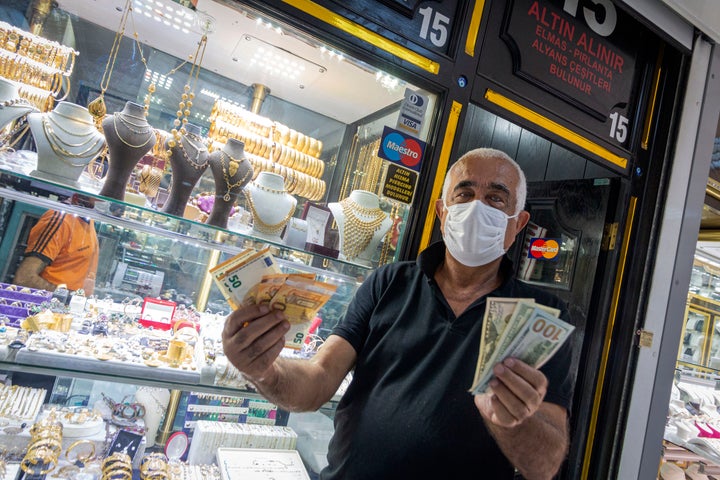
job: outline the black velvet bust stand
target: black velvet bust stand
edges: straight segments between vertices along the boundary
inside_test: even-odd
[[[127,182],[133,170],[141,158],[152,149],[156,141],[154,130],[145,119],[143,106],[132,102],[127,102],[123,110],[107,116],[102,120],[102,128],[105,136],[110,158],[108,170],[100,195],[124,201]]]
[[[243,142],[230,138],[222,149],[210,154],[209,162],[215,184],[215,197],[211,213],[205,223],[223,228],[227,227],[231,210],[244,186],[252,180],[253,174],[252,166],[245,156]],[[231,175],[229,166],[232,160],[238,163],[237,171]]]
[[[170,163],[172,170],[170,195],[163,207],[163,212],[182,217],[193,189],[209,165],[207,149],[203,146],[198,152],[193,146],[198,144],[197,139],[200,135],[201,131],[199,127],[188,123],[185,127],[187,132],[194,138],[188,141],[187,135],[179,140],[177,145],[170,147],[167,143],[174,138],[172,137],[166,142],[166,149],[171,150]],[[184,147],[180,146],[181,141]]]

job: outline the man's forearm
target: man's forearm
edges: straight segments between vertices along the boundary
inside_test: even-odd
[[[261,378],[249,379],[266,399],[284,409],[292,412],[313,411],[318,409],[332,397],[334,391],[324,391],[322,377],[323,373],[321,369],[311,361],[282,358],[278,358],[271,369]]]
[[[17,274],[14,280],[18,285],[26,286],[31,288],[44,290],[53,292],[58,286],[46,280],[38,275],[30,275],[18,276]]]
[[[516,427],[510,428],[500,427],[489,422],[485,422],[503,452],[510,461],[527,480],[542,480],[551,479],[558,471],[566,455],[568,447],[567,426],[560,428],[550,421],[543,413],[539,411]]]

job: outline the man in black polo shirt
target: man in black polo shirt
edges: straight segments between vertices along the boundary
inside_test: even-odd
[[[571,355],[568,343],[538,371],[516,359],[507,359],[494,366],[490,392],[475,396],[467,392],[473,380],[487,296],[533,298],[536,302],[561,309],[561,318],[568,322],[567,307],[556,297],[513,279],[511,266],[504,254],[530,219],[524,208],[526,192],[525,177],[518,165],[501,151],[479,148],[468,153],[449,169],[437,208],[444,240],[423,251],[415,262],[399,262],[378,268],[360,287],[345,316],[311,361],[278,358],[289,326],[282,313],[260,305],[237,310],[228,317],[223,334],[224,350],[229,359],[269,400],[290,411],[315,410],[328,401],[351,369],[354,377],[338,406],[335,418],[335,433],[329,445],[328,466],[321,474],[322,479],[513,479],[515,468],[527,479],[549,479],[558,471],[568,448],[567,412],[572,396],[569,370]]]

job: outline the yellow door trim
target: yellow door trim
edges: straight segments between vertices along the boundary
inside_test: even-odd
[[[481,23],[483,10],[484,10],[485,0],[477,0],[474,5],[468,30],[465,47],[465,53],[471,57],[475,56],[475,47],[477,43],[477,39],[479,35],[479,31]]]
[[[630,241],[637,205],[637,197],[631,197],[629,204],[626,225],[623,237],[618,266],[614,284],[609,315],[600,362],[600,366],[597,379],[590,422],[586,443],[581,479],[587,480],[589,471],[600,406],[602,398],[605,376],[608,364],[612,335],[617,318],[619,301],[628,255]]]
[[[453,101],[449,114],[447,124],[444,135],[438,165],[436,171],[427,213],[421,237],[421,241],[419,247],[419,251],[423,250],[429,245],[436,216],[434,207],[435,199],[439,198],[441,193],[445,175],[448,169],[449,159],[456,132],[460,114],[463,107],[461,103]]]
[[[368,43],[410,63],[426,71],[436,75],[439,73],[440,65],[436,62],[429,59],[360,25],[321,6],[314,2],[307,0],[282,0],[287,4],[292,6],[328,24]]]
[[[603,147],[567,128],[528,108],[488,88],[485,94],[485,99],[511,112],[524,118],[546,130],[559,136],[569,141],[583,149],[622,168],[626,168],[628,164],[628,159],[615,154]]]

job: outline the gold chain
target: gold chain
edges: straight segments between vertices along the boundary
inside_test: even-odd
[[[181,100],[178,105],[177,117],[173,122],[175,128],[171,129],[172,138],[167,142],[171,149],[176,143],[180,143],[181,136],[187,134],[186,126],[189,121],[191,110],[195,96],[195,92],[207,44],[207,35],[203,35],[199,43],[194,56],[187,83],[184,85]]]
[[[144,132],[136,131],[129,127],[123,120],[121,116],[116,113],[113,116],[113,124],[115,132],[118,138],[122,143],[131,148],[141,148],[146,146],[154,136],[153,132],[151,127]],[[121,123],[133,133],[140,134],[148,134],[147,138],[142,144],[134,145],[130,143],[125,139],[123,138],[118,129],[117,121],[120,117]]]
[[[67,158],[87,158],[87,154],[92,152],[97,146],[103,142],[102,137],[97,137],[96,142],[85,150],[77,153],[71,152],[62,147],[59,143],[64,143],[52,130],[52,128],[43,116],[42,121],[43,131],[47,141],[54,153],[65,163],[75,167],[82,166],[86,164],[85,162],[78,164],[73,163],[65,159]]]
[[[224,151],[220,150],[220,158],[221,166],[227,189],[225,194],[222,199],[227,202],[231,200],[230,194],[232,189],[243,185],[254,170],[248,165],[245,176],[240,181],[232,183],[230,182],[230,178],[234,176],[240,166],[238,165],[244,161],[244,159],[238,161],[238,160],[225,153]],[[229,159],[227,168],[226,169],[224,160],[225,156]],[[231,172],[234,167],[235,172]]]
[[[339,202],[341,206],[345,218],[345,222],[343,228],[343,242],[342,253],[347,259],[351,259],[355,258],[367,248],[371,241],[374,235],[378,230],[387,216],[380,208],[369,208],[363,207],[348,197]],[[355,212],[372,218],[365,220],[358,217]]]
[[[183,156],[187,163],[197,170],[201,170],[207,166],[209,160],[209,156],[206,156],[204,162],[200,163],[199,158],[201,152],[207,152],[207,150],[202,143],[202,139],[198,137],[199,145],[193,144],[189,137],[192,134],[188,133],[182,137],[178,143],[179,148]],[[186,141],[195,151],[195,159],[194,161],[190,159],[186,151],[184,144]]]
[[[276,189],[259,184],[260,183],[253,182],[253,186],[256,187],[261,190],[271,193],[277,194],[281,194],[288,193],[286,192],[288,191],[283,188],[282,190]]]
[[[88,110],[94,117],[99,129],[100,127],[100,122],[107,112],[107,108],[104,102],[104,95],[109,85],[112,74],[119,50],[120,45],[123,37],[128,16],[132,8],[132,0],[126,0],[118,29],[114,38],[103,75],[100,82],[100,87],[101,91],[99,97],[88,104]]]
[[[79,143],[71,143],[61,138],[54,132],[53,125],[59,127],[59,125],[53,122],[51,118],[43,115],[41,119],[44,130],[52,136],[57,142],[55,143],[64,145],[68,147],[84,147],[94,140],[96,145],[102,138],[95,135],[93,135],[94,131],[89,132],[81,135],[71,133],[66,130],[61,128],[62,131],[76,137],[86,138]],[[93,146],[89,149],[92,150]]]
[[[146,58],[144,56],[142,46],[139,40],[139,36],[135,25],[133,12],[131,8],[130,17],[133,30],[133,37],[139,52],[141,60],[147,72],[149,69]],[[144,115],[147,116],[152,97],[157,88],[155,82],[151,79],[149,79],[148,92],[144,99]],[[190,55],[187,59],[164,75],[167,78],[174,74],[192,58]]]
[[[278,235],[295,212],[295,205],[291,204],[290,210],[286,216],[279,222],[275,224],[269,224],[264,222],[260,217],[255,207],[251,192],[247,190],[243,190],[248,201],[253,218],[253,226],[258,231],[270,235]]]
[[[92,136],[96,132],[94,128],[86,132],[79,133],[69,130],[64,127],[53,118],[58,112],[52,112],[42,117],[49,120],[53,127],[55,127],[67,134],[73,137],[83,137]],[[78,121],[80,120],[65,115],[64,117],[72,121]],[[82,146],[80,145],[75,145],[67,144],[73,146]]]

